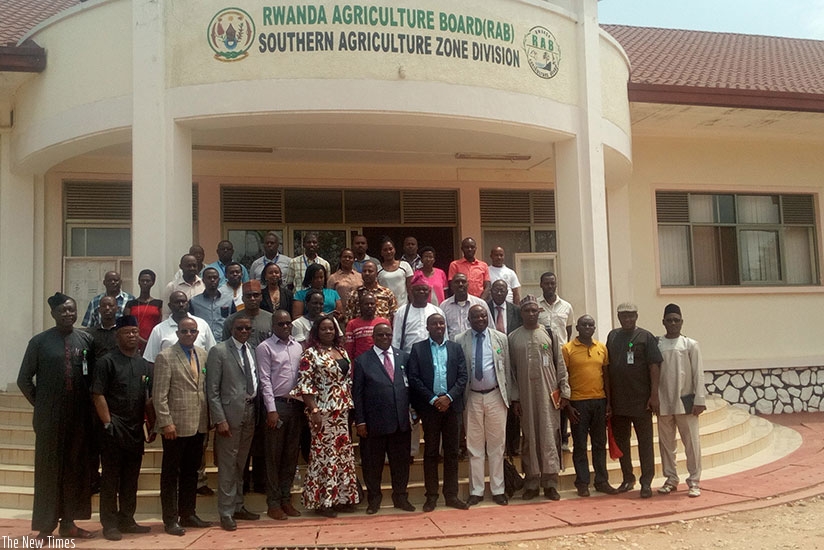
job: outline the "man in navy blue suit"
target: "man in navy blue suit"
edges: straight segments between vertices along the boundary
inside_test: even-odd
[[[430,512],[435,509],[438,498],[438,450],[442,443],[444,459],[443,489],[446,505],[458,509],[468,509],[468,504],[458,498],[458,454],[463,405],[463,395],[468,378],[464,353],[460,345],[445,339],[446,325],[444,317],[437,313],[429,316],[426,323],[429,338],[413,345],[409,361],[409,380],[411,392],[410,399],[422,422],[425,442],[424,471],[426,501],[423,508],[424,512]]]
[[[394,507],[406,511],[414,511],[415,507],[408,500],[407,488],[409,477],[410,433],[408,376],[407,369],[409,354],[391,346],[393,334],[392,328],[386,322],[374,326],[372,337],[375,345],[355,359],[353,390],[357,431],[360,438],[361,459],[364,478],[367,489],[367,514],[376,514],[382,501],[381,486],[384,458],[388,454],[392,485],[392,496]]]

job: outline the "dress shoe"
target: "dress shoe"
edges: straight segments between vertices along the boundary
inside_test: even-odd
[[[493,502],[499,505],[507,505],[508,503],[508,499],[506,495],[507,494],[500,494],[496,495],[493,495],[492,498]]]
[[[590,496],[590,492],[588,487],[583,485],[577,487],[577,493],[579,497],[588,497]]]
[[[89,531],[79,527],[73,523],[66,525],[60,525],[59,532],[60,537],[65,538],[90,539],[95,537],[95,533]]]
[[[122,540],[122,535],[119,529],[114,527],[104,528],[102,532],[103,536],[106,540],[114,541],[118,541]]]
[[[467,503],[463,501],[456,497],[452,498],[446,500],[446,506],[462,510],[467,510],[469,507]]]
[[[437,498],[427,498],[424,505],[423,506],[423,511],[426,512],[433,512],[437,505]]]
[[[595,485],[595,491],[606,494],[611,495],[618,494],[619,491],[608,483],[600,483]]]
[[[635,483],[634,479],[629,481],[623,481],[619,486],[617,489],[617,493],[624,493],[633,490]]]
[[[356,509],[354,504],[349,503],[345,504],[340,503],[333,505],[333,509],[339,513],[354,513]]]
[[[151,532],[151,526],[141,525],[133,522],[133,523],[126,525],[120,525],[118,529],[121,533],[136,534],[143,534]]]
[[[236,521],[230,516],[220,516],[220,525],[223,530],[230,531],[236,531],[237,527]]]
[[[199,528],[208,528],[212,526],[212,522],[205,521],[200,518],[196,514],[180,519],[180,525],[184,527]]]
[[[292,504],[292,503],[287,501],[281,504],[281,509],[285,512],[287,516],[296,517],[301,516],[301,512],[296,509]]]
[[[372,515],[376,514],[379,510],[380,505],[378,504],[370,504],[367,506],[366,513],[368,515]]]
[[[278,520],[284,520],[288,519],[288,517],[284,510],[280,507],[271,507],[267,509],[267,514],[271,519]]]
[[[338,514],[332,507],[322,507],[316,509],[315,512],[318,515],[328,518],[336,518]]]
[[[416,510],[415,506],[410,503],[407,498],[402,500],[399,500],[394,503],[394,508],[409,512],[412,512]]]
[[[538,496],[540,490],[536,489],[524,489],[524,491],[522,495],[522,499],[525,500],[529,500],[533,499]]]
[[[553,501],[557,501],[561,499],[560,495],[555,487],[544,488],[544,493],[545,497]]]
[[[650,486],[642,486],[640,492],[640,497],[643,498],[651,498],[653,494]]]
[[[167,534],[175,536],[183,536],[186,532],[184,528],[177,522],[173,522],[165,525],[164,530]]]
[[[238,520],[245,520],[254,521],[260,519],[260,514],[250,512],[244,506],[239,510],[238,510],[232,515],[233,519]]]
[[[197,491],[196,491],[198,495],[205,496],[213,496],[215,491],[206,485],[200,487],[199,487],[198,486]]]
[[[472,506],[477,505],[483,500],[483,496],[474,495],[470,495],[466,502],[468,506]]]

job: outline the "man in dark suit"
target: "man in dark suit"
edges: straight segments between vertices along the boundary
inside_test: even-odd
[[[153,384],[153,400],[157,417],[156,424],[157,430],[163,437],[163,459],[161,471],[161,496],[162,514],[165,530],[168,534],[180,536],[186,533],[184,527],[205,528],[211,526],[210,522],[203,521],[196,514],[196,497],[198,470],[202,459],[204,438],[208,431],[208,409],[205,390],[205,369],[208,353],[202,348],[193,345],[198,335],[198,326],[194,319],[186,317],[179,321],[177,331],[178,343],[162,351],[155,360]]]
[[[409,358],[407,353],[391,346],[393,334],[392,328],[387,323],[380,323],[374,327],[372,337],[375,345],[355,359],[353,390],[357,431],[360,438],[361,455],[364,479],[367,489],[367,514],[376,514],[382,501],[381,486],[384,457],[388,454],[392,485],[392,496],[394,507],[406,511],[414,511],[415,507],[408,500],[407,488],[409,476],[410,433],[408,378],[406,370]]]
[[[443,492],[447,506],[459,509],[468,509],[468,504],[458,498],[458,454],[463,406],[463,395],[467,382],[467,376],[465,356],[460,345],[444,339],[446,328],[445,318],[439,314],[432,314],[426,319],[429,338],[413,345],[409,363],[410,400],[422,421],[425,446],[424,469],[426,500],[423,508],[424,512],[434,511],[438,497],[438,450],[442,443],[444,458],[444,473]]]
[[[511,333],[522,325],[522,320],[519,306],[506,301],[508,293],[508,284],[503,280],[493,281],[490,294],[491,298],[487,303],[492,316],[490,320],[490,325],[500,332],[507,334]],[[513,412],[511,407],[507,410],[506,433],[506,455],[515,456],[520,455],[520,438],[521,434],[520,419]]]
[[[221,527],[228,531],[236,530],[236,520],[258,520],[260,515],[249,511],[243,505],[243,474],[255,427],[256,412],[255,399],[257,392],[257,380],[254,360],[255,354],[248,342],[252,328],[252,321],[243,314],[233,320],[230,338],[213,347],[209,352],[206,365],[206,391],[211,419],[216,428],[215,449],[218,467],[218,510]]]

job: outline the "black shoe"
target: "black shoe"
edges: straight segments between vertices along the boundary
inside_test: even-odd
[[[381,505],[377,504],[370,504],[367,506],[366,513],[368,515],[373,515],[377,513]]]
[[[180,519],[180,525],[184,527],[199,528],[208,528],[212,526],[212,522],[205,521],[200,518],[196,514]]]
[[[608,483],[600,483],[595,485],[595,491],[606,494],[611,495],[618,494],[619,491]]]
[[[506,495],[507,494],[500,494],[498,495],[493,495],[492,498],[493,502],[494,502],[499,505],[507,505],[508,503],[508,499]]]
[[[206,485],[205,485],[198,488],[197,489],[197,494],[203,496],[213,496],[215,491]]]
[[[415,506],[410,503],[407,498],[402,500],[399,500],[394,503],[394,508],[409,512],[412,512],[416,510]]]
[[[348,504],[335,504],[333,507],[334,510],[339,513],[355,513],[355,505],[350,503]]]
[[[220,525],[223,530],[230,531],[236,531],[237,527],[236,521],[230,516],[220,516]]]
[[[525,489],[522,495],[522,499],[525,500],[529,500],[533,499],[538,496],[540,490],[536,489]]]
[[[151,532],[151,527],[144,525],[140,525],[136,523],[132,523],[128,525],[122,525],[118,528],[121,533],[136,534],[143,534]]]
[[[103,537],[107,540],[114,541],[118,541],[122,540],[122,535],[119,529],[114,527],[104,528],[102,531]]]
[[[634,489],[635,481],[633,480],[629,480],[631,481],[623,481],[619,486],[617,489],[617,493],[624,493],[630,491]]]
[[[579,497],[588,497],[590,496],[590,492],[587,486],[577,486],[577,493]]]
[[[474,495],[470,495],[466,502],[467,505],[470,506],[478,505],[483,500],[483,496]]]
[[[235,520],[245,520],[254,521],[260,519],[260,515],[256,513],[249,512],[244,505],[241,509],[235,512],[232,517]]]
[[[555,487],[544,488],[544,493],[545,497],[553,501],[557,501],[561,499],[560,495]]]
[[[315,510],[315,513],[318,515],[329,518],[337,518],[337,512],[331,507],[322,507]]]
[[[643,498],[650,498],[654,495],[650,486],[642,486],[640,492],[640,497]]]
[[[423,511],[426,512],[433,512],[437,505],[437,497],[435,498],[428,497],[425,502],[423,506]]]
[[[183,536],[186,532],[184,528],[177,522],[173,522],[165,525],[164,530],[167,534],[175,536]]]
[[[467,510],[469,507],[467,503],[463,501],[456,497],[452,498],[446,499],[446,506],[462,510]]]

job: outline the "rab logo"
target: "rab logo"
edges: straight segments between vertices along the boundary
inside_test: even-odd
[[[553,34],[547,29],[543,27],[537,26],[529,30],[524,37],[523,44],[524,50],[526,51],[529,64],[535,74],[544,79],[550,79],[557,75],[559,68],[560,56],[560,50]]]
[[[212,19],[207,30],[207,38],[210,46],[215,53],[215,59],[225,62],[239,61],[247,57],[255,34],[255,25],[248,13],[238,8],[227,8],[218,12]]]

